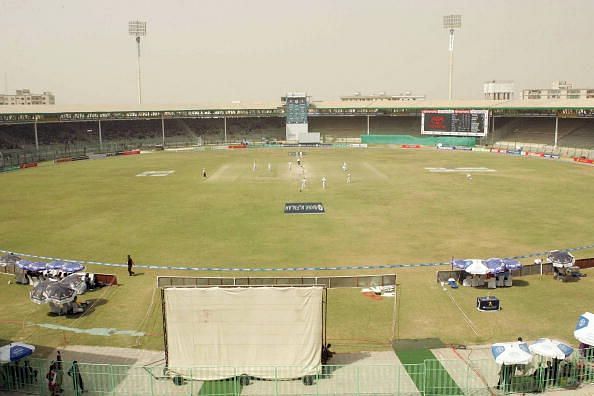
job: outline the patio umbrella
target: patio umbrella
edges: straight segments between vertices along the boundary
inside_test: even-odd
[[[47,263],[45,262],[33,262],[29,264],[26,269],[30,270],[31,271],[37,271],[35,272],[43,271],[47,269]]]
[[[514,364],[527,364],[531,362],[533,357],[526,343],[514,342],[512,343],[497,343],[492,345],[491,350],[497,364],[513,365]]]
[[[40,281],[36,286],[32,288],[29,294],[31,301],[32,301],[37,304],[42,304],[47,302],[46,298],[44,294],[45,291],[48,285],[53,282],[47,281]]]
[[[58,305],[60,305],[71,302],[73,301],[77,294],[75,290],[59,282],[50,282],[50,284],[46,286],[43,296],[45,296],[47,302],[52,302]]]
[[[514,259],[504,259],[502,260],[506,270],[517,270],[522,268],[522,264],[518,261]]]
[[[534,354],[548,358],[563,359],[567,357],[573,353],[573,348],[564,343],[563,342],[546,338],[540,338],[536,342],[529,346],[530,351]]]
[[[63,284],[70,288],[75,290],[77,294],[83,294],[87,290],[87,286],[85,280],[85,274],[78,273],[74,273],[69,275],[60,281],[59,283]]]
[[[467,260],[459,259],[457,260],[453,260],[452,263],[453,267],[464,270],[466,267],[472,263],[472,260]]]
[[[505,264],[504,259],[498,258],[490,258],[486,260],[484,260],[484,264],[489,268],[495,273],[504,272],[506,268],[505,269]]]
[[[490,273],[494,273],[498,272],[496,267],[490,267],[482,260],[475,259],[473,260],[465,260],[471,262],[464,270],[468,273],[475,275],[485,275]]]
[[[571,253],[562,251],[555,250],[550,252],[547,258],[548,262],[552,263],[554,267],[565,268],[573,266],[575,262],[575,258]]]
[[[28,267],[32,262],[28,260],[23,259],[18,261],[17,260],[16,265],[17,267],[23,270],[28,270]]]
[[[580,316],[579,320],[574,331],[574,337],[582,343],[590,345],[594,345],[594,314],[587,312]]]
[[[13,362],[30,355],[35,351],[35,346],[18,342],[16,342],[0,347],[0,362]]]
[[[65,263],[64,261],[56,260],[55,260],[48,263],[47,262],[46,269],[51,270],[61,270],[63,266]]]
[[[81,263],[77,262],[64,262],[62,266],[62,270],[68,273],[73,273],[84,270],[85,268]]]

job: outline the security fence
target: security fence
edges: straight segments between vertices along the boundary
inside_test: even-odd
[[[82,394],[95,395],[202,395],[222,396],[245,395],[484,395],[529,393],[557,389],[571,389],[594,383],[594,353],[575,352],[573,358],[551,363],[543,360],[529,367],[520,365],[499,367],[493,360],[426,360],[420,364],[366,365],[354,363],[346,365],[323,365],[316,375],[290,380],[292,367],[274,367],[250,368],[250,378],[239,369],[229,368],[229,372],[235,374],[228,379],[205,381],[200,380],[201,374],[212,368],[205,367],[191,368],[189,377],[176,376],[174,369],[169,369],[163,366],[140,366],[79,363],[74,370],[72,362],[64,361],[56,369],[62,379],[60,386],[65,396]],[[47,377],[52,361],[41,359],[31,359],[25,363],[0,365],[0,391],[12,391],[25,394],[52,395]],[[258,380],[258,370],[268,373],[274,372],[277,379]]]

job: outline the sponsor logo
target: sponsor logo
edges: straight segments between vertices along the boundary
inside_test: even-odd
[[[168,171],[147,171],[140,173],[135,176],[140,177],[151,176],[158,177],[163,177],[168,176],[175,172],[174,170],[170,170]]]
[[[543,156],[544,158],[553,159],[560,159],[560,155],[556,154],[546,154],[546,152]]]
[[[325,214],[325,209],[322,203],[285,203],[284,212],[286,214]]]

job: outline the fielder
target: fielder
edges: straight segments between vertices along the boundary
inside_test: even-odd
[[[324,191],[326,188],[326,184],[327,180],[325,176],[324,177],[323,176],[321,180],[322,182],[322,187]]]
[[[301,186],[300,184],[299,192],[301,192],[305,189],[307,180],[306,179],[304,176],[301,181]]]
[[[349,172],[347,175],[346,183],[349,184],[351,183],[351,175]]]
[[[343,162],[342,169],[345,173],[346,172],[348,168],[347,169],[347,165],[346,162]]]

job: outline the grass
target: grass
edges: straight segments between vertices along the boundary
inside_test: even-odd
[[[424,395],[462,395],[464,394],[441,364],[430,350],[425,348],[417,349],[400,349],[396,348],[396,353],[413,381],[419,390],[424,390]]]
[[[389,149],[347,150],[307,149],[304,162],[309,183],[305,192],[298,191],[301,176],[294,162],[291,174],[288,170],[289,149],[163,153],[52,165],[0,175],[3,189],[0,199],[0,248],[46,256],[123,263],[130,253],[138,264],[213,267],[287,267],[385,264],[390,263],[447,261],[452,257],[479,257],[504,256],[592,243],[591,223],[594,207],[587,200],[594,195],[594,173],[591,168],[560,162],[477,153],[393,150]],[[594,294],[591,276],[573,284],[561,284],[549,278],[527,277],[515,287],[495,291],[505,309],[493,315],[474,311],[474,299],[487,291],[463,288],[449,292],[472,321],[478,335],[467,326],[459,309],[435,281],[435,268],[397,270],[401,297],[397,312],[397,338],[438,338],[447,343],[478,343],[544,336],[560,337],[570,341],[577,316],[588,309]],[[154,290],[156,275],[222,275],[207,273],[136,269],[140,276],[128,278],[124,269],[91,266],[90,271],[116,273],[122,286],[98,290],[83,296],[98,302],[92,313],[78,318],[48,317],[47,308],[28,302],[28,287],[7,284],[7,276],[0,276],[0,340],[23,340],[47,347],[68,344],[104,345],[163,349],[160,297]],[[390,349],[394,300],[371,301],[356,290],[331,290],[329,294],[328,337],[335,350]],[[85,329],[105,327],[146,332],[144,338],[119,335],[104,337],[40,328],[41,322]],[[318,216],[288,216],[281,213],[285,202],[323,202],[328,213]],[[463,174],[431,174],[424,167],[470,167],[496,168],[495,174],[476,174],[470,183]],[[147,170],[176,170],[171,177],[134,177]],[[347,186],[345,173],[339,168],[346,161],[353,180]],[[321,176],[328,179],[328,189],[321,190]],[[201,179],[201,168],[208,169],[209,180]],[[277,275],[299,275],[293,272],[273,273]],[[258,165],[256,172],[251,171],[254,159]]]

